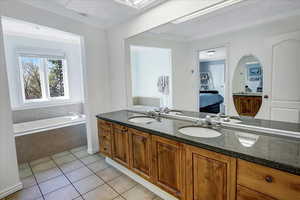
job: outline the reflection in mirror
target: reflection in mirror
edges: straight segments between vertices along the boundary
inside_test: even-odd
[[[251,147],[258,141],[259,137],[258,135],[247,133],[242,132],[239,132],[235,133],[236,136],[237,137],[240,144],[245,147]]]
[[[300,1],[266,0],[253,0],[249,1],[241,1],[236,4],[216,10],[210,10],[200,11],[126,39],[125,43],[127,74],[127,94],[129,107],[136,106],[168,107],[172,109],[214,113],[220,112],[230,116],[244,116],[264,119],[294,122],[300,122],[300,90],[296,87],[300,86],[299,71],[300,27]]]
[[[220,48],[212,49],[201,51],[199,53],[199,61],[200,81],[199,104],[199,111],[209,113],[225,113],[224,97],[225,95],[225,70],[226,54],[226,50],[225,46]]]
[[[171,55],[171,49],[165,48],[158,48],[143,46],[130,46],[130,60],[131,66],[132,88],[132,99],[133,105],[138,106],[166,107],[172,107],[171,96],[171,78],[172,74]]]
[[[251,55],[247,55],[242,57],[239,62],[234,74],[233,81],[233,96],[235,107],[237,111],[240,116],[245,116],[254,117],[258,112],[260,108],[262,103],[263,81],[263,70],[261,65],[259,61],[255,56]]]

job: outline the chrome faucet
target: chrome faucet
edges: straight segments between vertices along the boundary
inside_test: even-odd
[[[196,125],[200,126],[209,127],[213,127],[220,126],[221,124],[221,115],[217,116],[217,118],[215,119],[210,116],[211,115],[205,115],[207,116],[203,119],[200,119],[196,121]]]
[[[172,110],[167,107],[161,107],[158,109],[153,110],[160,115],[163,114],[167,114]]]
[[[146,114],[151,117],[156,117],[160,114],[155,111],[147,111]]]
[[[212,123],[213,121],[210,115],[206,115],[204,122],[204,125],[210,126],[214,124]]]

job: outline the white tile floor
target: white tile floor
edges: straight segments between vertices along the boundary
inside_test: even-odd
[[[21,164],[19,167],[20,174],[24,188],[23,190],[9,196],[4,200],[162,200],[151,192],[128,177],[106,163],[103,157],[97,154],[93,155],[88,154],[85,146],[84,146],[63,152],[44,158],[27,163]]]

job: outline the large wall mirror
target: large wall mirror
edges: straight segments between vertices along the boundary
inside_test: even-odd
[[[126,39],[125,43],[128,107],[167,107],[175,109],[209,113],[211,114],[222,113],[232,116],[243,116],[284,121],[300,122],[300,94],[296,88],[300,84],[299,73],[299,56],[296,52],[300,47],[300,38],[300,28],[299,13],[293,12],[300,8],[300,2],[281,1],[280,4],[269,0],[264,1],[255,0],[251,1],[243,1],[226,8],[203,15],[203,14],[187,16]]]
[[[235,107],[237,111],[240,116],[255,117],[259,110],[262,104],[263,84],[263,69],[261,64],[259,60],[253,55],[244,55],[239,61],[234,73],[233,80],[233,98]]]

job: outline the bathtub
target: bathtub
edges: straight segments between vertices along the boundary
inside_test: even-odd
[[[36,133],[65,127],[70,126],[82,124],[86,123],[86,116],[84,115],[72,115],[70,116],[66,116],[51,118],[33,121],[26,122],[22,123],[17,123],[13,125],[14,127],[14,137],[21,136]]]

